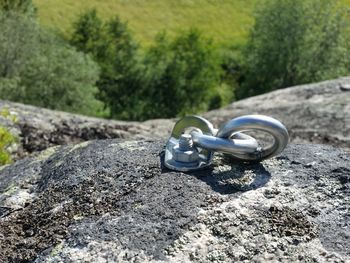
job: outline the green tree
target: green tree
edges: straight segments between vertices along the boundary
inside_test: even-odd
[[[77,47],[77,49],[82,51],[86,53],[90,53],[100,60],[104,59],[104,57],[102,58],[99,53],[105,52],[105,49],[103,47],[105,42],[104,41],[103,28],[103,24],[102,20],[98,17],[96,9],[92,9],[83,14],[79,16],[78,20],[73,24],[74,32],[71,37],[70,41],[73,46]]]
[[[29,17],[20,15],[19,13],[8,12],[5,14],[0,12],[0,98],[25,103],[32,104],[37,106],[86,114],[96,115],[97,111],[102,110],[102,104],[94,96],[97,91],[95,84],[98,79],[99,71],[98,66],[86,55],[77,51],[66,44],[63,40],[48,32],[40,28],[35,20]]]
[[[105,51],[101,57],[105,59],[101,64],[102,72],[100,81],[98,83],[100,90],[100,98],[107,104],[110,109],[111,114],[109,115],[113,118],[127,119],[132,120],[139,119],[141,102],[139,96],[143,89],[142,82],[142,65],[140,61],[139,48],[127,27],[127,24],[123,22],[117,17],[107,22],[105,26],[106,34],[106,39],[108,46],[104,47]]]
[[[202,36],[197,30],[192,29],[180,35],[172,41],[169,41],[164,34],[158,36],[155,46],[150,49],[146,55],[145,62],[148,72],[148,80],[145,98],[147,97],[145,112],[146,118],[151,117],[172,117],[185,115],[207,110],[212,105],[213,107],[221,105],[221,99],[219,89],[225,88],[220,85],[221,72],[220,63],[215,54],[211,41]]]
[[[237,96],[240,98],[294,85],[328,79],[349,74],[349,62],[347,33],[348,27],[344,12],[337,1],[321,0],[267,0],[260,4],[255,16],[256,21],[251,33],[245,53],[246,60],[244,78],[241,89],[237,89]]]
[[[139,56],[139,47],[129,30],[126,23],[121,21],[118,16],[104,23],[99,19],[95,10],[91,10],[86,13],[81,15],[78,20],[74,25],[74,32],[70,42],[82,51],[91,54],[101,67],[101,75],[98,83],[99,93],[99,97],[105,104],[110,113],[108,117],[123,119],[139,119],[141,102],[138,96],[141,92],[142,88],[141,74],[140,71],[142,67]]]
[[[101,67],[101,76],[98,82],[99,91],[99,97],[106,105],[110,112],[109,117],[113,118],[133,120],[142,120],[152,118],[173,117],[205,110],[220,106],[232,98],[232,91],[228,91],[228,85],[221,85],[221,73],[220,62],[217,58],[213,44],[194,29],[180,35],[171,41],[163,34],[159,35],[154,46],[147,50],[142,51],[129,30],[126,23],[122,21],[117,17],[107,22],[102,22],[98,17],[95,10],[91,10],[79,17],[78,21],[74,25],[74,32],[70,42],[80,50],[92,54]]]

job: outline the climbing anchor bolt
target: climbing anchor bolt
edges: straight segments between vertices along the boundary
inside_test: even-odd
[[[262,115],[247,115],[230,120],[219,129],[214,129],[213,125],[207,120],[198,116],[187,116],[179,120],[174,127],[171,135],[166,145],[165,158],[165,166],[170,169],[180,171],[190,171],[200,169],[208,166],[211,164],[214,152],[219,152],[227,154],[238,160],[245,161],[258,161],[272,157],[282,152],[287,145],[289,140],[289,135],[287,130],[283,124],[274,118]],[[274,142],[266,146],[261,147],[255,138],[244,133],[247,131],[258,131],[267,133],[272,136]]]

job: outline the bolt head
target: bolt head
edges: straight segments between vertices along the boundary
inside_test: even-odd
[[[176,145],[172,150],[173,158],[175,161],[188,163],[193,162],[198,162],[200,158],[199,159],[199,154],[197,149],[193,147],[192,149],[184,151],[180,149],[178,145]]]

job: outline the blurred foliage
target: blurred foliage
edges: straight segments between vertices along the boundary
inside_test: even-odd
[[[8,146],[9,147],[15,143],[16,143],[16,138],[5,128],[0,126],[0,165],[3,165],[8,164],[12,162],[11,155],[8,150]]]
[[[220,62],[215,54],[211,41],[202,36],[199,31],[192,29],[181,34],[171,41],[163,34],[159,35],[154,46],[149,49],[145,57],[145,65],[147,69],[147,88],[145,97],[147,97],[147,104],[144,110],[145,118],[156,118],[181,116],[207,110],[211,107],[220,107],[222,104],[222,98],[219,91],[226,87],[220,85],[220,80],[222,73],[220,66]]]
[[[18,139],[13,135],[11,133],[8,129],[5,128],[0,126],[0,165],[3,165],[8,164],[12,162],[11,155],[9,148],[14,145],[17,141]],[[16,122],[17,120],[17,116],[13,114],[6,108],[2,108],[0,111],[0,117],[2,117],[11,121],[12,122]]]
[[[5,107],[5,108],[0,109],[0,116],[5,118],[9,120],[14,123],[16,123],[18,121],[17,116],[16,114],[11,113],[9,109]]]
[[[36,10],[32,2],[32,0],[0,0],[0,11],[11,12],[16,12],[29,15],[34,15],[36,11]]]
[[[320,0],[266,0],[258,7],[255,17],[256,22],[253,28],[247,46],[243,48],[246,61],[241,65],[242,69],[240,75],[242,83],[241,88],[236,90],[237,97],[241,98],[258,94],[281,88],[329,79],[349,74],[349,31],[347,14],[338,1]]]
[[[85,114],[94,115],[102,109],[102,103],[95,99],[94,95],[97,91],[95,84],[98,79],[99,71],[97,64],[88,56],[67,45],[64,41],[51,33],[41,29],[33,18],[25,16],[12,12],[0,12],[0,98],[34,105],[44,107]]]
[[[133,38],[127,27],[127,24],[123,22],[117,17],[103,23],[97,15],[96,10],[91,10],[82,14],[74,25],[74,32],[71,39],[71,44],[75,46],[82,51],[91,54],[101,67],[101,73],[100,78],[97,84],[100,92],[98,96],[105,104],[109,112],[109,117],[123,119],[138,119],[142,109],[140,107],[141,100],[139,96],[142,92],[143,86],[142,73],[141,75],[142,67],[139,56],[139,47]]]
[[[117,17],[104,23],[97,15],[96,9],[89,12],[82,14],[74,25],[74,32],[70,42],[80,50],[91,54],[99,64],[101,68],[101,74],[98,86],[100,91],[99,97],[106,105],[110,113],[109,117],[114,118],[132,120],[142,120],[150,118],[173,117],[206,110],[210,107],[218,107],[228,100],[221,98],[233,92],[220,83],[221,70],[219,60],[216,58],[213,45],[197,31],[193,30],[183,33],[171,41],[163,34],[158,36],[155,45],[143,52],[134,39],[126,24]]]
[[[304,83],[314,82],[346,75],[350,73],[349,38],[350,34],[347,13],[343,5],[337,1],[321,0],[264,0],[258,3],[254,18],[255,22],[247,41],[232,41],[232,46],[223,45],[219,46],[196,29],[190,29],[174,32],[157,34],[156,38],[145,46],[141,46],[135,39],[127,23],[116,16],[107,20],[102,20],[94,9],[81,14],[73,25],[67,41],[38,25],[31,0],[0,0],[0,64],[0,98],[61,110],[116,119],[133,120],[143,120],[151,118],[169,118],[198,113],[223,106],[234,100],[274,90]],[[210,1],[202,0],[201,5],[202,10],[216,9],[217,4],[213,3],[208,7]],[[229,9],[227,5],[247,5],[251,10],[254,0],[250,0],[246,3],[229,3],[225,1],[221,4]],[[130,2],[126,6],[139,10],[139,6],[153,7],[140,2],[137,7]],[[171,4],[157,1],[158,5],[164,7]],[[191,3],[179,3],[186,9]],[[236,24],[232,23],[229,30],[234,31]],[[74,7],[82,5],[79,1],[74,3]],[[155,27],[156,33],[160,29]]]

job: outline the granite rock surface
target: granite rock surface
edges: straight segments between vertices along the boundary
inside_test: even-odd
[[[350,262],[350,155],[342,150],[331,146],[292,144],[279,156],[259,163],[237,163],[223,156],[216,156],[213,165],[208,169],[191,173],[169,171],[162,165],[165,141],[159,140],[124,140],[117,139],[86,142],[76,145],[51,147],[36,157],[24,158],[9,166],[2,167],[0,173],[0,262],[163,262],[261,262],[265,261],[304,262]]]
[[[0,125],[8,128],[15,135],[19,138],[20,143],[17,152],[16,160],[29,154],[39,152],[53,146],[60,145],[75,144],[86,141],[98,139],[110,139],[114,138],[131,139],[138,139],[166,137],[171,131],[173,120],[153,120],[142,123],[140,122],[132,122],[111,120],[89,117],[60,111],[56,111],[23,104],[0,100],[0,109],[6,109],[12,116],[16,116],[16,121],[12,121],[0,116]]]
[[[227,121],[235,117],[251,114],[263,114],[276,118],[285,124],[291,134],[291,141],[299,143],[321,143],[346,148],[349,152],[350,146],[350,77],[323,82],[293,87],[277,91],[235,102],[227,107],[202,114],[218,127]],[[0,125],[10,128],[13,133],[18,135],[20,139],[19,147],[16,148],[17,160],[31,153],[40,151],[56,145],[74,144],[89,140],[117,138],[132,139],[145,139],[166,138],[170,133],[176,120],[170,119],[151,120],[144,122],[131,122],[108,120],[87,117],[63,112],[49,110],[21,104],[4,101],[0,101],[0,109],[7,109],[18,117],[16,123],[0,117]]]
[[[350,77],[347,77],[334,80],[311,84],[304,85],[283,89],[235,102],[227,107],[205,113],[204,116],[217,125],[219,125],[235,117],[250,114],[261,114],[270,116],[279,120],[287,127],[291,137],[291,141],[298,143],[318,143],[331,145],[350,149]]]

